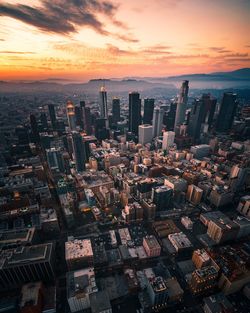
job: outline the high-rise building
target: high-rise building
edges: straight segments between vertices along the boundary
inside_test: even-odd
[[[150,143],[152,140],[152,129],[153,131],[152,125],[146,124],[144,124],[139,126],[139,143],[143,144]]]
[[[15,133],[18,138],[18,143],[22,145],[30,144],[29,143],[29,135],[27,127],[20,125],[16,127],[15,132]]]
[[[46,149],[46,155],[48,163],[50,168],[55,168],[59,169],[60,172],[64,172],[65,170],[64,161],[62,151],[58,148],[52,147],[54,148],[48,149]]]
[[[83,141],[81,134],[75,131],[73,132],[72,133],[73,151],[75,163],[76,163],[76,168],[77,172],[81,172],[85,170],[86,155],[85,152]]]
[[[76,123],[75,112],[75,108],[74,104],[70,101],[68,101],[67,104],[67,112],[68,122],[70,130],[75,130],[76,128]]]
[[[180,124],[181,125],[184,123],[185,119],[186,108],[188,99],[189,81],[185,80],[186,81],[183,81],[178,99],[176,113],[175,121],[174,130],[178,135],[179,133]]]
[[[95,135],[97,139],[101,141],[101,140],[108,139],[109,137],[109,128],[108,130],[106,126],[107,124],[107,120],[104,118],[96,118],[95,121]]]
[[[168,150],[174,143],[175,136],[175,132],[171,131],[167,131],[163,133],[163,137],[162,148],[164,150]]]
[[[159,187],[155,187],[152,189],[152,193],[151,198],[153,202],[156,206],[156,210],[159,211],[163,211],[171,208],[173,199],[173,189],[169,187],[165,186],[161,186]]]
[[[163,125],[163,121],[164,111],[163,109],[158,107],[159,108],[155,108],[153,112],[153,137],[156,137],[161,135]]]
[[[190,284],[190,288],[192,293],[195,294],[201,294],[206,293],[210,291],[216,287],[217,283],[218,272],[214,266],[208,266],[200,269],[196,269],[192,274]]]
[[[54,130],[56,127],[56,119],[55,106],[53,104],[49,104],[48,107],[49,114],[52,127]]]
[[[113,122],[116,123],[119,121],[120,121],[120,99],[118,98],[113,98],[112,101],[112,108]]]
[[[153,117],[154,105],[154,99],[150,98],[152,99],[146,98],[148,99],[144,99],[144,108],[143,123],[146,124],[152,124]]]
[[[187,195],[186,195],[188,202],[189,200],[192,204],[197,205],[200,203],[202,197],[203,191],[202,189],[192,184],[188,186]]]
[[[202,123],[207,123],[209,128],[211,128],[213,120],[216,107],[217,101],[217,99],[213,98],[212,98],[210,94],[203,94],[201,99],[203,103],[204,109],[204,113]]]
[[[88,135],[91,135],[92,134],[91,113],[90,107],[84,107],[84,129]]]
[[[177,104],[176,102],[171,102],[169,111],[165,114],[163,119],[163,123],[166,127],[166,130],[171,131],[175,130],[174,129],[175,120]]]
[[[143,238],[143,246],[148,256],[149,257],[153,257],[160,256],[161,252],[161,247],[154,235],[150,235],[152,236],[147,236]]]
[[[227,132],[231,129],[236,111],[238,102],[237,101],[237,95],[233,93],[229,92],[223,93],[223,97],[221,103],[217,120],[217,124],[216,129],[219,132]]]
[[[199,140],[201,132],[201,127],[204,114],[204,104],[202,100],[195,99],[190,113],[188,126],[188,130],[189,136],[191,136],[193,138],[194,142],[198,142],[196,141]]]
[[[81,105],[77,105],[79,106],[75,106],[75,112],[76,126],[79,126],[82,130],[83,128],[83,110]]]
[[[46,131],[48,129],[48,125],[47,116],[45,112],[41,112],[40,117],[41,126],[43,131]]]
[[[138,135],[138,128],[141,123],[141,103],[140,94],[137,92],[131,92],[129,95],[129,132],[131,132],[135,135]]]
[[[8,289],[16,286],[20,286],[27,282],[44,281],[50,281],[54,279],[54,269],[55,255],[54,248],[52,243],[47,243],[43,244],[26,246],[25,247],[21,246],[17,248],[5,250],[2,251],[0,257],[1,257],[0,278],[0,287]]]
[[[37,119],[36,119],[35,115],[31,114],[30,117],[30,122],[32,134],[33,141],[36,143],[38,143],[40,140],[39,132],[38,127]]]
[[[107,97],[107,92],[104,86],[102,86],[99,93],[99,97],[100,113],[100,117],[106,119],[106,128],[108,128],[108,114]]]

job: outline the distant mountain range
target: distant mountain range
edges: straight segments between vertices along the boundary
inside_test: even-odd
[[[179,82],[183,80],[189,80],[191,88],[205,89],[208,88],[218,89],[229,88],[250,88],[250,68],[243,68],[229,72],[216,72],[208,74],[188,74],[176,76],[164,77],[129,77],[121,79],[116,78],[108,79],[93,79],[86,83],[81,83],[66,79],[60,78],[53,78],[37,81],[13,81],[9,82],[5,81],[0,81],[0,93],[19,92],[32,92],[37,93],[41,92],[70,93],[96,93],[104,83],[109,92],[115,92],[119,93],[123,92],[127,92],[135,90],[141,92],[149,92],[152,90],[169,90],[179,88]]]
[[[177,76],[171,76],[166,78],[167,81],[186,80],[191,80],[189,81],[196,80],[209,81],[213,80],[222,81],[250,81],[250,68],[244,68],[233,71],[227,72],[216,72],[208,74],[188,74]]]

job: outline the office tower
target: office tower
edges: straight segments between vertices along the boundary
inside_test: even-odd
[[[211,259],[209,255],[208,254],[205,249],[198,249],[194,251],[192,256],[192,260],[195,266],[199,269],[206,266],[210,265],[211,261]]]
[[[186,80],[184,81],[183,81],[177,103],[176,114],[175,121],[174,130],[178,135],[179,133],[179,131],[180,125],[184,123],[185,119],[186,108],[188,99],[188,92],[189,88],[188,83],[190,82]]]
[[[104,86],[102,86],[99,93],[99,97],[100,113],[100,117],[106,119],[105,123],[107,129],[109,126],[108,119],[108,115],[107,98],[107,94],[106,90]]]
[[[152,99],[146,98],[148,99],[144,99],[144,108],[143,123],[146,124],[152,124],[153,115],[154,107],[154,99]]]
[[[163,124],[163,120],[164,110],[160,108],[155,108],[153,112],[153,137],[156,137],[161,135],[162,131]]]
[[[55,106],[53,104],[49,104],[48,107],[49,114],[52,127],[54,130],[56,127],[56,119]]]
[[[118,123],[116,122],[120,121],[120,99],[118,98],[113,98],[112,103],[112,109],[113,119],[114,123]]]
[[[201,201],[202,196],[203,192],[204,191],[200,188],[192,184],[188,186],[187,194],[186,197],[188,201],[195,205],[198,205]]]
[[[174,129],[175,120],[177,104],[176,102],[171,102],[169,111],[165,113],[163,119],[163,123],[166,127],[166,130],[171,131],[175,130]]]
[[[188,125],[188,134],[194,139],[192,140],[196,143],[199,140],[201,132],[201,127],[204,114],[204,104],[202,100],[195,99],[190,113]]]
[[[31,114],[30,117],[30,121],[32,136],[34,142],[37,143],[41,140],[40,139],[39,134],[37,121],[35,115]]]
[[[141,103],[140,94],[137,92],[131,92],[129,95],[129,132],[131,132],[135,135],[138,135],[138,128],[141,123]]]
[[[40,117],[41,126],[43,131],[46,131],[48,129],[48,125],[47,116],[45,112],[41,112]]]
[[[0,287],[8,289],[8,288],[12,288],[17,286],[21,286],[25,283],[29,282],[42,281],[52,281],[54,278],[54,269],[55,255],[54,248],[52,242],[43,244],[21,247],[1,251],[1,261],[2,261],[0,269]]]
[[[225,216],[219,219],[216,219],[212,218],[209,222],[208,224],[207,235],[212,239],[218,244],[221,244],[226,242],[227,241],[231,241],[236,239],[240,228],[238,224],[233,221],[229,218]]]
[[[88,135],[91,135],[92,134],[91,113],[90,107],[84,107],[84,129]]]
[[[58,148],[52,147],[54,148],[48,149],[46,151],[46,155],[49,166],[51,169],[54,168],[58,169],[59,171],[63,173],[65,170],[63,155],[62,151]]]
[[[76,165],[76,170],[77,172],[81,172],[85,170],[85,166],[86,158],[84,146],[83,141],[81,134],[75,131],[73,132],[72,133],[73,151],[75,163]]]
[[[207,123],[209,128],[211,128],[213,120],[216,107],[217,101],[217,99],[213,98],[212,98],[210,94],[203,94],[201,98],[201,99],[203,103],[204,108],[204,112],[203,116],[202,123]]]
[[[20,145],[24,145],[29,144],[29,136],[28,129],[25,127],[21,125],[20,125],[16,127],[15,132],[15,133],[18,138],[18,142]]]
[[[152,190],[152,193],[151,198],[153,202],[156,206],[156,210],[159,211],[163,211],[171,208],[173,199],[173,189],[167,186],[162,186],[158,187],[154,187]]]
[[[96,137],[99,141],[110,138],[109,137],[109,129],[106,128],[107,122],[105,118],[96,118],[95,121],[95,135]]]
[[[83,128],[83,113],[82,106],[78,105],[80,106],[75,106],[75,116],[76,126],[79,126],[82,130]]]
[[[139,143],[143,144],[150,143],[151,143],[152,139],[152,132],[153,130],[152,125],[146,124],[144,124],[139,126]]]
[[[174,143],[175,136],[175,132],[171,131],[167,131],[163,133],[163,137],[162,148],[164,150],[168,150]]]
[[[236,94],[229,92],[223,93],[223,97],[221,103],[217,120],[217,125],[216,130],[219,132],[227,132],[231,129],[236,111],[238,102],[236,98],[237,96]]]
[[[66,109],[67,107],[67,114],[69,127],[71,131],[76,129],[76,123],[75,112],[75,108],[74,104],[70,101],[68,101],[67,104]]]

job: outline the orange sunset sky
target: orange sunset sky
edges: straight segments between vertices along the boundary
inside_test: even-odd
[[[143,76],[164,76],[188,73],[203,73],[232,70],[244,67],[250,67],[250,0],[113,0],[8,0],[4,1],[0,0],[0,80],[25,79],[64,78],[84,81],[91,78],[108,77]]]

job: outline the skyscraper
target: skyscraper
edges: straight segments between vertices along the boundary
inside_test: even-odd
[[[70,101],[68,101],[67,104],[67,112],[68,122],[70,129],[70,130],[74,130],[76,129],[76,125],[75,110],[74,104]]]
[[[161,135],[163,124],[163,120],[164,110],[158,107],[156,108],[154,108],[153,115],[153,137],[156,137]]]
[[[237,95],[233,93],[229,92],[227,92],[223,94],[223,96],[222,101],[220,106],[219,113],[217,121],[217,125],[216,130],[219,132],[227,132],[231,129],[236,111],[238,102],[237,101]]]
[[[188,127],[188,133],[193,139],[195,143],[199,140],[201,132],[201,128],[202,122],[204,115],[204,111],[205,107],[203,101],[199,99],[195,99],[190,113]]]
[[[203,94],[201,100],[203,101],[204,109],[204,116],[202,122],[208,124],[208,127],[211,128],[213,120],[216,107],[217,101],[217,99],[216,98],[212,98],[210,94]]]
[[[112,101],[112,109],[113,119],[114,123],[118,123],[116,122],[120,121],[120,99],[118,98],[113,98]]]
[[[106,119],[106,128],[108,128],[108,115],[107,98],[107,94],[106,90],[104,86],[102,86],[99,93],[99,97],[100,113],[100,117]]]
[[[83,128],[83,110],[81,105],[77,106],[75,106],[75,114],[76,122],[76,126],[79,126],[82,130]]]
[[[140,94],[137,92],[131,92],[129,95],[129,131],[136,135],[138,135],[138,128],[141,123],[141,103]]]
[[[163,122],[166,127],[167,130],[169,131],[173,131],[174,129],[175,120],[177,104],[176,102],[171,102],[169,111],[164,115]]]
[[[152,129],[153,131],[152,125],[148,124],[142,124],[144,125],[139,125],[139,143],[143,144],[150,143],[152,140]]]
[[[185,120],[185,116],[186,108],[188,97],[188,92],[189,88],[188,83],[190,82],[186,80],[184,81],[183,81],[178,98],[176,113],[174,130],[178,135],[180,126]]]
[[[41,140],[40,139],[38,128],[38,125],[35,115],[31,114],[30,117],[30,122],[32,134],[33,141],[36,143],[37,143]]]
[[[84,146],[83,139],[80,133],[73,131],[72,134],[73,150],[74,158],[76,165],[76,170],[77,172],[81,172],[85,170],[86,155],[85,152]]]
[[[146,124],[152,124],[153,115],[154,107],[154,99],[152,99],[146,98],[148,99],[144,99],[144,108],[143,123]]]
[[[171,131],[167,131],[163,133],[163,137],[162,148],[163,150],[167,150],[173,145],[175,137],[175,132]]]
[[[48,125],[47,116],[45,112],[41,112],[40,117],[41,126],[43,131],[47,130],[48,129]]]
[[[55,106],[53,104],[49,104],[48,107],[49,114],[52,127],[54,130],[56,127],[56,119]]]

